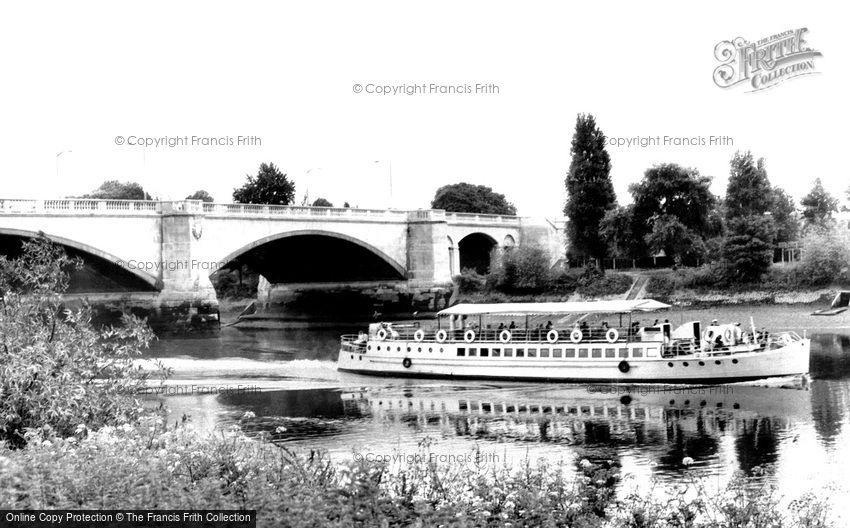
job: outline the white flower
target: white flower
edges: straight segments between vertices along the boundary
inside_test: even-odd
[[[694,459],[688,456],[687,456],[682,459],[682,464],[686,466],[689,466],[693,464],[694,463]]]
[[[281,426],[277,426],[275,430],[275,433],[283,433],[287,431],[286,427]]]
[[[80,434],[81,433],[87,429],[85,424],[80,424],[76,427],[75,432],[76,434]]]
[[[592,464],[589,460],[585,459],[582,459],[579,464],[580,464],[581,467],[585,469],[586,469],[593,465]]]
[[[251,419],[256,417],[255,413],[251,411],[247,411],[242,415],[241,419],[244,420]]]

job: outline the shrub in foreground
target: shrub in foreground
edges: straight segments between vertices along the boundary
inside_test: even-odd
[[[720,494],[708,491],[699,477],[686,476],[678,490],[650,489],[618,499],[614,493],[620,481],[618,465],[607,458],[583,459],[574,463],[522,462],[514,467],[507,464],[434,464],[429,445],[421,445],[415,459],[400,466],[356,459],[335,463],[319,452],[299,454],[261,439],[251,439],[239,434],[237,428],[204,437],[184,427],[165,427],[160,418],[148,417],[137,426],[104,427],[95,432],[82,427],[72,437],[60,438],[45,430],[29,431],[26,448],[0,451],[0,509],[68,508],[73,509],[233,509],[258,510],[259,526],[464,526],[691,527],[695,528],[744,527],[829,527],[827,507],[821,498],[808,495],[786,505],[770,486],[757,486],[740,474]]]
[[[41,238],[24,244],[21,256],[12,261],[0,256],[0,286],[2,309],[0,313],[0,396],[0,439],[15,447],[25,444],[24,430],[45,427],[62,436],[72,435],[79,424],[95,427],[130,422],[140,417],[142,410],[136,395],[152,375],[134,363],[152,338],[151,332],[143,322],[131,316],[125,317],[121,328],[95,328],[91,323],[91,312],[85,307],[70,311],[62,306],[61,295],[68,285],[68,270],[79,266],[79,262],[67,258],[62,249]]]

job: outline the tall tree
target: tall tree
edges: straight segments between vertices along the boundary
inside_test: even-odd
[[[776,227],[776,235],[775,242],[787,242],[797,240],[799,229],[799,222],[794,199],[780,187],[777,186],[773,188],[773,201],[772,212],[774,223]]]
[[[118,200],[152,200],[151,196],[145,191],[140,184],[133,182],[120,182],[116,180],[110,180],[102,183],[98,188],[91,192],[80,197],[81,198]]]
[[[693,249],[702,247],[702,239],[710,235],[716,228],[710,220],[710,215],[716,204],[716,197],[710,192],[711,177],[701,176],[696,169],[683,167],[676,164],[659,164],[645,171],[643,179],[629,188],[634,200],[634,211],[632,233],[636,245],[640,246],[644,242],[648,243],[647,237],[655,231],[653,238],[656,252],[660,240],[668,240],[663,244],[666,253],[674,258],[683,256],[674,247],[691,253]],[[661,234],[668,235],[676,230],[671,218],[676,220],[688,234],[690,243],[682,245]],[[662,226],[657,230],[655,224],[661,219],[665,219]]]
[[[763,158],[756,162],[750,152],[742,153],[736,152],[730,163],[731,168],[726,197],[724,202],[727,224],[727,235],[723,248],[723,255],[727,263],[727,274],[729,278],[738,282],[749,282],[758,280],[769,268],[773,259],[773,247],[776,231],[773,218],[767,214],[774,202],[773,190],[768,178]]]
[[[214,200],[212,196],[208,192],[204,190],[198,190],[191,194],[186,197],[187,200],[200,200],[204,202],[213,202]]]
[[[571,164],[566,178],[567,200],[564,211],[568,219],[567,229],[569,254],[574,257],[589,257],[600,258],[605,256],[608,246],[600,236],[600,224],[607,211],[616,205],[616,197],[610,176],[611,162],[605,147],[606,135],[597,127],[594,116],[587,114],[578,114],[576,121],[575,131],[571,145]]]
[[[246,175],[247,182],[240,188],[234,190],[233,197],[234,201],[239,203],[283,205],[288,205],[293,202],[295,195],[295,185],[273,163],[261,163],[257,176]]]
[[[441,209],[451,212],[508,215],[516,215],[516,209],[514,205],[507,201],[505,195],[497,193],[487,186],[464,183],[442,186],[437,190],[430,206],[434,209]]]
[[[313,207],[333,207],[333,203],[332,203],[328,200],[324,198],[320,197],[315,200],[312,204]]]
[[[634,203],[627,206],[610,208],[605,214],[600,223],[600,236],[606,243],[608,247],[608,253],[617,258],[625,258],[636,256],[636,252],[640,250],[635,248],[635,239],[632,233],[632,229],[634,212]]]
[[[744,153],[736,152],[731,161],[731,169],[725,204],[726,215],[727,219],[745,216],[762,215],[770,210],[773,200],[773,191],[770,184],[763,157],[755,161],[750,151]]]
[[[838,212],[839,200],[834,197],[824,189],[820,178],[817,178],[812,189],[806,196],[801,199],[801,204],[803,207],[802,215],[808,227],[826,227],[828,223],[832,220],[832,214]]]

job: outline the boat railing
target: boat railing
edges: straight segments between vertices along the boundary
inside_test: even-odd
[[[341,349],[348,352],[353,352],[360,353],[365,352],[367,338],[366,334],[345,334],[341,336],[340,341]]]
[[[592,328],[578,329],[582,333],[573,340],[574,328],[505,329],[462,329],[448,330],[405,328],[392,326],[369,337],[381,341],[397,341],[435,343],[490,343],[506,345],[512,343],[534,343],[542,346],[555,345],[614,344],[640,340],[640,333],[626,328]],[[613,329],[616,333],[608,334]]]
[[[693,350],[708,357],[719,356],[726,356],[738,353],[745,352],[770,351],[782,348],[792,343],[801,341],[802,339],[796,332],[790,331],[784,332],[757,332],[755,339],[749,334],[739,343],[730,345],[708,346],[703,346],[701,350]]]

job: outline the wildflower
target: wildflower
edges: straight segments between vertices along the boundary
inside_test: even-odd
[[[592,464],[589,460],[585,459],[582,459],[579,464],[584,469],[586,469],[593,465]]]
[[[75,432],[77,434],[79,434],[85,431],[86,429],[86,425],[84,424],[80,424],[76,427]]]
[[[275,430],[275,433],[279,433],[277,434],[283,433],[287,431],[286,427],[282,426],[278,426]]]
[[[689,466],[693,464],[694,463],[694,459],[688,456],[687,456],[682,459],[682,464],[686,466]]]
[[[247,411],[242,415],[241,419],[244,420],[246,420],[251,419],[256,417],[255,413],[251,411]]]

